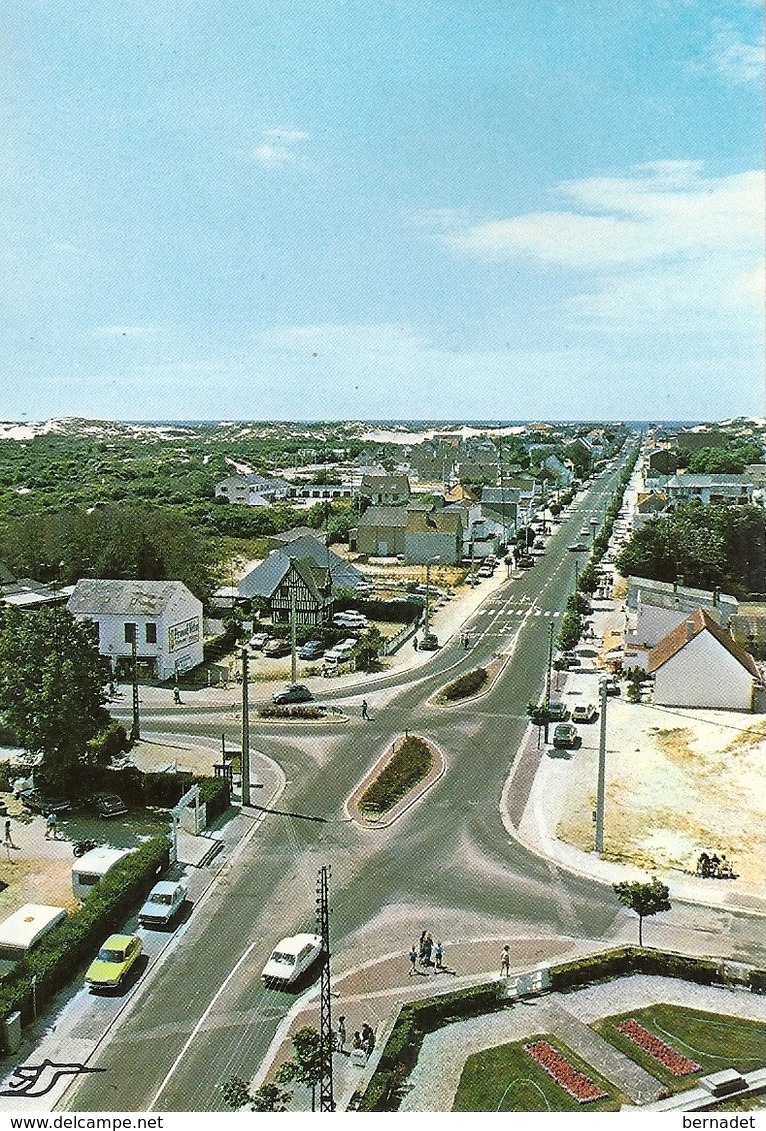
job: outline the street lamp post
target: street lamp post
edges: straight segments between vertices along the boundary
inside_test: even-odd
[[[440,557],[436,557],[426,562],[426,583],[425,604],[424,627],[424,637],[429,635],[430,631],[430,565],[440,562]]]
[[[607,686],[606,679],[602,679],[600,685],[600,733],[596,804],[595,817],[595,851],[599,854],[603,854],[604,836],[605,781],[606,735],[607,713]]]

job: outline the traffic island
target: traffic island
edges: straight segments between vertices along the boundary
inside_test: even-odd
[[[470,670],[443,687],[428,700],[430,706],[449,707],[461,705],[467,701],[482,697],[492,690],[509,657],[507,653],[499,653],[492,658],[488,665]]]
[[[405,733],[394,741],[355,790],[347,802],[346,808],[352,820],[366,828],[379,828],[389,826],[418,800],[444,773],[446,766],[441,750],[433,743],[421,737]]]

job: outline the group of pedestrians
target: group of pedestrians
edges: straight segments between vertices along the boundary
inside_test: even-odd
[[[444,948],[441,939],[434,944],[432,934],[425,929],[421,934],[418,945],[413,944],[409,956],[411,966],[410,976],[417,974],[417,967],[433,967],[435,972],[443,970],[443,962]]]
[[[363,1023],[360,1030],[354,1032],[351,1044],[351,1049],[347,1052],[345,1047],[348,1039],[348,1034],[345,1015],[340,1015],[337,1022],[335,1047],[337,1051],[345,1055],[350,1055],[353,1050],[361,1050],[368,1058],[375,1047],[375,1036],[374,1031],[368,1022]]]

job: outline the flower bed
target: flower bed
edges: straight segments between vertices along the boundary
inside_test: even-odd
[[[578,1103],[585,1103],[607,1098],[607,1093],[603,1091],[591,1080],[571,1064],[566,1057],[555,1049],[547,1041],[538,1041],[523,1047],[529,1053],[554,1081],[567,1091]]]
[[[686,1075],[700,1070],[700,1065],[692,1061],[675,1050],[642,1026],[636,1020],[631,1018],[619,1023],[617,1029],[676,1076]]]

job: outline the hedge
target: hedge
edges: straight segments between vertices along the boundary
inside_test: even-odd
[[[433,763],[433,752],[430,746],[422,739],[415,736],[407,736],[402,742],[395,754],[364,793],[359,802],[359,809],[374,809],[380,812],[387,812],[419,782],[428,774]]]
[[[424,1039],[427,1034],[456,1020],[489,1013],[504,1008],[510,1003],[501,996],[501,983],[493,982],[437,996],[403,1006],[382,1053],[376,1070],[357,1109],[363,1111],[397,1111],[401,1099],[397,1089],[415,1065]]]
[[[623,947],[551,967],[551,990],[562,991],[586,984],[609,980],[629,974],[649,974],[680,978],[705,985],[725,980],[725,975],[715,961],[638,947]]]
[[[118,793],[128,805],[168,809],[173,808],[192,785],[200,785],[200,799],[207,804],[207,822],[212,822],[228,808],[230,803],[230,784],[223,778],[204,776],[196,776],[189,772],[167,772],[146,773],[131,765],[117,771],[98,766],[89,767],[86,779],[86,792],[101,791]]]
[[[446,686],[442,693],[444,699],[448,701],[455,701],[476,694],[484,685],[489,677],[486,668],[480,667],[464,674]]]
[[[265,718],[292,718],[312,720],[326,718],[326,710],[319,706],[266,704],[258,709],[258,716]]]
[[[79,909],[50,931],[12,970],[0,987],[0,1017],[19,1010],[24,1024],[33,1019],[33,982],[37,1006],[67,985],[78,968],[91,959],[107,936],[118,929],[155,883],[157,878],[169,865],[169,840],[163,835],[148,839],[136,850],[115,864],[109,872],[90,892]]]

